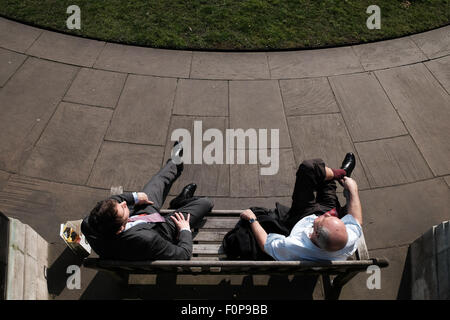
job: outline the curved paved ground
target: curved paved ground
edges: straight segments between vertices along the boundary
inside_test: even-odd
[[[450,27],[390,41],[347,47],[290,52],[254,53],[222,53],[158,50],[93,41],[41,30],[0,18],[0,210],[29,224],[52,244],[54,268],[64,266],[61,252],[64,246],[58,236],[59,222],[84,217],[96,201],[106,197],[112,185],[122,185],[127,190],[138,190],[169,156],[170,134],[176,128],[192,128],[193,120],[203,120],[203,131],[207,128],[278,128],[280,132],[280,172],[274,176],[258,175],[259,165],[190,165],[173,189],[175,195],[185,183],[194,181],[199,185],[198,194],[213,197],[217,209],[239,209],[254,205],[273,207],[275,200],[289,205],[297,164],[306,158],[323,157],[330,166],[338,166],[346,152],[353,151],[359,157],[354,176],[359,183],[364,210],[366,239],[372,255],[389,257],[392,266],[382,272],[382,290],[368,291],[365,284],[368,275],[361,274],[345,287],[341,298],[397,298],[408,245],[432,226],[450,218],[450,196]],[[266,292],[261,286],[243,285],[233,277],[215,287],[186,287],[186,297],[228,297],[232,292],[241,297],[272,296],[279,285],[277,297],[292,298],[298,289],[293,279],[288,295],[286,283],[273,281]],[[65,290],[65,268],[59,274],[61,285],[50,289],[59,298],[123,297],[109,280],[89,270],[83,270],[82,290]],[[147,291],[138,286],[128,292],[128,297],[173,297],[163,288],[182,290],[172,282],[163,280]]]

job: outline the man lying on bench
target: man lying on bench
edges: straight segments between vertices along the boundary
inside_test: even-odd
[[[350,176],[355,166],[355,158],[352,153],[348,153],[345,158],[340,169],[332,169],[326,166],[322,159],[307,160],[302,163],[297,172],[297,176],[292,199],[292,205],[291,209],[285,208],[284,212],[277,206],[277,215],[281,223],[285,225],[290,232],[288,236],[275,233],[267,233],[258,222],[257,217],[250,208],[241,213],[241,218],[250,222],[250,227],[260,248],[276,260],[311,260],[320,261],[345,260],[357,250],[357,241],[362,234],[362,211],[358,193],[357,183]],[[336,193],[336,181],[343,185],[347,204],[344,208],[340,206]]]
[[[193,245],[190,225],[194,226],[201,222],[206,213],[210,212],[213,206],[212,201],[207,198],[192,197],[196,188],[196,184],[190,184],[185,187],[179,196],[171,201],[170,206],[178,212],[162,217],[159,212],[174,181],[180,176],[183,169],[183,163],[177,164],[170,159],[165,166],[147,183],[142,192],[124,193],[99,202],[87,217],[82,222],[81,229],[94,251],[103,259],[127,260],[131,261],[154,260],[189,260],[192,254]],[[182,156],[182,150],[180,146],[174,155],[178,158]]]

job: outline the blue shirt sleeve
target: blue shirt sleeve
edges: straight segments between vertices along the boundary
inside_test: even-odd
[[[293,260],[297,259],[291,254],[296,251],[293,250],[293,245],[291,237],[286,237],[282,235],[273,233],[269,233],[266,241],[264,247],[265,251],[276,260],[282,261]]]

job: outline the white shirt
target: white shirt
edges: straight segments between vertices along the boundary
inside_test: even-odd
[[[362,234],[362,228],[352,215],[347,214],[340,220],[345,224],[348,236],[348,240],[346,246],[342,249],[337,251],[331,252],[322,249],[316,246],[311,240],[309,236],[313,233],[313,222],[319,216],[315,215],[310,215],[300,220],[294,227],[288,237],[279,234],[269,233],[264,246],[265,251],[276,260],[285,261],[312,260],[312,261],[323,260],[328,261],[345,260],[355,252],[357,248],[357,241]]]

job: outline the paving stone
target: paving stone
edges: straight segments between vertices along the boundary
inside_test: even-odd
[[[355,144],[367,177],[372,187],[378,187],[394,185],[422,180],[433,177],[432,173],[410,136],[399,137]]]
[[[404,185],[367,190],[360,191],[360,196],[363,209],[363,219],[366,242],[369,249],[376,249],[408,244],[412,242],[425,232],[432,226],[440,223],[449,218],[450,196],[450,191],[448,187],[442,179],[438,178]]]
[[[338,48],[331,48],[312,50],[289,52],[281,52],[267,53],[272,79],[278,79],[299,78],[328,76],[352,73],[364,71],[360,63],[358,58],[353,51],[351,47],[342,47]]]
[[[368,289],[367,282],[373,284],[370,278],[375,272],[360,272],[351,280],[345,285],[339,297],[340,300],[396,300],[398,296],[399,288],[404,270],[406,257],[407,256],[408,246],[401,246],[384,249],[372,250],[369,251],[369,257],[386,257],[389,261],[389,267],[380,269],[380,289]]]
[[[261,194],[267,196],[291,196],[294,188],[296,173],[298,166],[295,161],[293,151],[292,149],[279,149],[279,161],[278,165],[279,169],[275,175],[261,175],[261,172],[258,172],[260,178],[261,190]],[[270,167],[270,165],[264,165],[260,165],[260,167]],[[273,167],[276,165],[272,164],[271,165]]]
[[[194,80],[190,79],[180,79],[178,83],[174,106],[173,114],[184,115],[213,116],[228,116],[228,83],[224,81]]]
[[[427,60],[427,58],[412,40],[407,37],[389,40],[353,46],[354,51],[359,58],[364,69],[368,71],[393,67],[419,62]]]
[[[450,26],[447,26],[426,32],[425,32],[410,36],[413,40],[424,53],[431,59],[444,56],[450,54]]]
[[[6,48],[12,50],[24,53],[33,43],[39,36],[43,32],[42,30],[9,20],[0,17],[0,47]]]
[[[22,64],[25,61],[26,57],[25,55],[19,54],[8,50],[0,49],[0,87],[4,86],[8,80],[16,71]]]
[[[2,171],[0,171],[0,192],[6,184],[10,176],[10,174],[6,172]]]
[[[315,114],[339,112],[333,93],[326,77],[320,77],[322,78],[282,80],[280,80],[280,86],[286,115],[289,116]]]
[[[265,53],[237,53],[229,52],[225,53],[215,52],[194,52],[193,54],[190,78],[205,79],[217,79],[240,80],[270,79],[270,74]]]
[[[177,79],[167,78],[161,78],[130,75],[127,80],[106,137],[108,140],[146,144],[159,145],[163,146],[165,144],[173,103],[177,83]]]
[[[445,178],[444,176],[444,181],[446,182],[450,189],[450,176],[446,176]]]
[[[245,152],[245,164],[234,164],[230,166],[230,178],[231,196],[238,197],[278,196],[287,196],[291,195],[295,178],[296,167],[293,155],[292,149],[279,149],[275,150],[240,150],[234,150],[236,155],[240,152]],[[270,158],[270,162],[266,164],[262,163],[259,152],[263,152],[272,157],[271,151],[276,153],[275,159]],[[251,152],[255,152],[256,164],[251,164],[249,160]]]
[[[92,67],[98,56],[105,45],[105,42],[82,38],[49,31],[44,31],[37,41],[27,50],[27,54],[50,60],[87,67]]]
[[[262,195],[260,188],[260,183],[259,166],[256,164],[236,164],[230,166],[230,195],[233,197],[257,197]]]
[[[318,115],[295,117],[288,117],[288,124],[292,140],[295,159],[298,165],[305,160],[309,159],[320,158],[324,160],[327,165],[332,168],[339,168],[347,152],[351,152],[355,153],[357,164],[353,172],[352,176],[357,182],[360,189],[368,188],[369,186],[361,165],[359,158],[354,148],[341,115],[339,114],[327,114],[325,115]]]
[[[279,85],[277,81],[230,81],[230,128],[235,129],[243,129],[245,132],[248,129],[255,129],[258,133],[259,129],[267,129],[267,137],[271,134],[270,129],[279,129],[279,148],[290,148],[291,144],[283,108]],[[268,145],[273,148],[277,146],[272,144],[268,138]],[[254,149],[254,146],[249,147]]]
[[[73,82],[64,99],[65,101],[83,104],[113,108],[116,106],[118,100],[126,79],[126,75],[121,73],[117,73],[92,69],[82,68]]]
[[[427,67],[433,74],[440,83],[446,90],[450,95],[450,56],[446,56],[441,58],[426,62],[425,64]]]
[[[138,145],[110,142],[104,142],[101,148],[90,177],[88,181],[88,186],[98,187],[108,189],[112,186],[123,186],[123,190],[136,191],[141,191],[143,187],[150,179],[154,175],[158,172],[161,166],[163,156],[164,148],[162,147]]]
[[[170,192],[171,195],[178,195],[184,186],[193,182],[197,184],[197,188],[196,195],[211,196],[217,195],[224,196],[228,196],[230,191],[229,167],[226,163],[225,154],[225,131],[228,126],[228,122],[226,117],[204,117],[172,116],[171,124],[165,149],[164,164],[170,157],[173,144],[171,137],[175,129],[185,129],[189,131],[191,136],[191,143],[183,142],[185,162],[183,173],[173,185]],[[197,165],[196,161],[194,145],[203,138],[195,135],[194,128],[194,121],[201,121],[201,127],[197,129],[204,134],[209,129],[216,129],[223,134],[223,160],[217,159],[223,164],[206,164],[204,157],[197,157]],[[199,150],[203,154],[207,147],[211,142],[207,141],[203,141]],[[189,144],[191,149],[190,156],[190,160],[188,160],[189,148]]]
[[[389,137],[407,134],[407,131],[398,116],[396,112],[375,76],[371,73],[360,73],[360,74],[336,76],[330,78],[330,82],[339,104],[348,129],[352,137],[353,141],[363,141]]]
[[[43,133],[36,146],[20,171],[26,175],[48,179],[54,181],[82,184],[86,183],[90,172],[96,158],[112,115],[112,111],[104,108],[96,108],[62,102],[58,108],[45,131]]]
[[[59,233],[60,224],[70,220],[76,220],[84,218],[88,214],[98,201],[105,199],[109,197],[109,191],[86,187],[65,184],[45,181],[39,179],[20,176],[18,175],[12,175],[6,186],[0,193],[0,211],[9,217],[15,217],[35,230],[47,243],[59,243],[63,246],[65,246],[60,238]],[[42,252],[38,250],[40,257]]]
[[[166,50],[107,43],[105,47],[96,62],[94,66],[96,68],[135,74],[189,78],[190,65],[192,57],[192,53],[188,51],[174,50]]]
[[[0,168],[15,172],[29,154],[33,145],[39,137],[68,87],[78,68],[52,62],[29,58],[2,89],[0,93],[0,134],[3,138],[0,144]],[[19,124],[22,130],[17,130]]]
[[[442,175],[450,173],[450,162],[442,159],[450,159],[450,145],[448,142],[450,139],[450,97],[423,64],[417,64],[377,72],[376,74],[394,106],[403,120],[409,132],[421,151],[432,170],[435,175]]]

